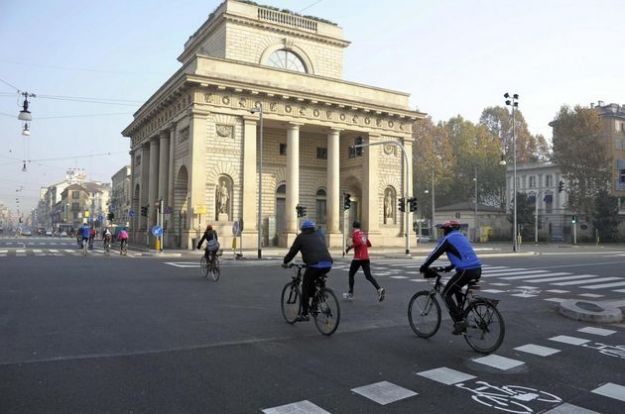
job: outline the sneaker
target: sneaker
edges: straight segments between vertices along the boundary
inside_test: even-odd
[[[454,329],[452,333],[454,335],[460,335],[466,332],[466,328],[467,328],[465,321],[456,321],[458,322],[454,322]]]
[[[346,293],[343,293],[343,298],[346,300],[352,300],[353,298],[353,294],[348,292],[344,292]]]
[[[385,297],[385,290],[384,288],[380,288],[377,290],[378,296],[378,298],[379,302],[383,301]]]
[[[308,314],[301,314],[297,316],[296,321],[297,322],[305,321],[309,321],[310,319]]]

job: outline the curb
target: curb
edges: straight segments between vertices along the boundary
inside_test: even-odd
[[[621,322],[623,318],[622,312],[619,308],[606,303],[594,302],[575,299],[571,299],[560,303],[558,307],[558,312],[564,316],[568,317],[575,320],[599,323],[610,323]]]

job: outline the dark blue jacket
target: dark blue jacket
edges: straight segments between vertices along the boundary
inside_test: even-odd
[[[428,267],[445,252],[451,264],[451,265],[458,270],[476,269],[481,268],[481,264],[468,239],[460,232],[456,230],[457,231],[452,231],[441,239],[435,249],[428,257],[423,267]]]
[[[82,238],[84,239],[88,239],[90,236],[90,227],[88,226],[81,226],[80,229],[80,233]]]

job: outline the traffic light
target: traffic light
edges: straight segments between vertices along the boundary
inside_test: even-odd
[[[561,180],[560,179],[558,186],[558,193],[561,193],[563,191],[564,187],[564,182]]]
[[[351,201],[350,197],[351,195],[347,193],[344,193],[344,198],[343,209],[345,210],[349,210],[351,206]]]
[[[409,205],[409,211],[411,212],[415,212],[417,209],[417,198],[415,197],[413,197],[408,199]]]
[[[142,206],[141,209],[141,216],[147,217],[148,213],[148,207],[146,206]]]
[[[574,224],[576,223],[576,217],[574,214],[571,219],[571,223]]]
[[[306,210],[308,209],[304,206],[302,206],[298,204],[296,207],[297,215],[298,219],[300,217],[305,217],[307,213]]]
[[[398,208],[400,212],[405,212],[406,210],[406,199],[402,197],[403,198],[399,198],[398,203],[399,204]]]
[[[107,215],[107,220],[112,221],[114,218],[114,214],[113,212],[109,212]]]

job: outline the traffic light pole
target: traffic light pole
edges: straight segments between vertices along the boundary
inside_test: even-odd
[[[404,147],[401,143],[394,141],[383,141],[379,142],[365,144],[358,144],[353,146],[353,148],[360,148],[369,146],[384,145],[393,145],[399,147],[402,151],[403,156],[404,158],[406,175],[405,180],[405,184],[403,190],[403,197],[406,201],[408,198],[408,188],[410,176],[410,167],[408,159],[407,153]],[[410,227],[409,222],[410,214],[409,209],[405,209],[404,214],[405,242],[405,254],[408,255],[410,254]]]

